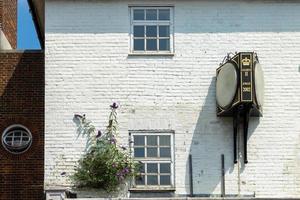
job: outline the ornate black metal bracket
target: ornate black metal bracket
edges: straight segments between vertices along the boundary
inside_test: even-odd
[[[237,139],[240,121],[241,122],[240,118],[242,117],[243,119],[243,136],[244,158],[244,162],[245,164],[248,163],[247,154],[247,143],[248,133],[248,129],[250,114],[252,107],[252,105],[250,104],[248,105],[241,105],[234,111],[235,113],[233,119],[233,141],[234,149],[233,147],[234,159],[234,163],[237,163],[238,148],[237,147],[238,144]]]
[[[233,149],[234,153],[234,163],[237,163],[237,137],[238,132],[239,120],[239,113],[237,110],[233,118],[233,139],[234,143],[233,141],[234,147]]]

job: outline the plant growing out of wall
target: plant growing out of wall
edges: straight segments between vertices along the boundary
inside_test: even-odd
[[[100,130],[96,133],[95,127],[90,121],[86,119],[85,115],[74,115],[79,121],[77,134],[87,136],[87,147],[86,152],[79,161],[74,174],[71,178],[77,187],[83,187],[102,188],[108,191],[112,191],[117,189],[119,185],[123,183],[131,177],[139,175],[137,173],[139,166],[137,162],[133,161],[129,151],[124,147],[118,145],[117,138],[118,131],[117,112],[118,105],[114,103],[110,106],[111,110],[108,125],[103,135]]]

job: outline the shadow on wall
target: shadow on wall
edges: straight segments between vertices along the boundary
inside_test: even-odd
[[[221,155],[224,154],[225,158],[225,187],[227,183],[229,190],[226,194],[231,195],[238,195],[238,181],[237,164],[234,165],[233,158],[233,117],[217,117],[216,114],[215,87],[215,76],[211,81],[206,98],[199,114],[195,129],[193,135],[190,150],[190,154],[192,155],[193,173],[193,190],[195,196],[202,196],[221,195]],[[259,123],[259,118],[250,118],[248,136],[248,140],[254,132]],[[243,137],[240,137],[239,155],[243,158]],[[251,151],[248,144],[248,159],[251,163]],[[189,171],[187,170],[186,179],[186,185],[189,185]],[[245,166],[242,161],[241,167],[241,174],[245,167]],[[240,124],[239,134],[242,136],[242,127]],[[187,161],[186,169],[189,169],[189,164]],[[226,176],[230,178],[226,181]],[[185,189],[189,191],[190,187]],[[242,190],[240,194],[243,194]]]
[[[175,14],[174,18],[175,30],[176,33],[223,33],[246,32],[291,32],[300,30],[300,20],[294,20],[300,17],[299,11],[300,5],[297,1],[225,1],[216,0],[212,1],[190,1],[189,3],[176,1],[174,5]],[[64,1],[60,2],[56,1],[46,1],[46,33],[92,33],[96,34],[107,33],[129,33],[130,29],[130,22],[128,5],[127,1],[115,3],[108,1],[91,1],[87,2],[75,1],[70,2]]]

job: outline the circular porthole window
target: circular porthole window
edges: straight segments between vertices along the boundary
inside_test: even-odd
[[[32,143],[32,136],[29,130],[25,127],[21,125],[12,125],[5,129],[5,130],[2,135],[2,144],[5,149],[11,153],[16,154],[20,154],[26,152],[30,147]]]

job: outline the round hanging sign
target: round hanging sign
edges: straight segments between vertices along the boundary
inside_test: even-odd
[[[216,85],[216,95],[217,103],[221,108],[225,109],[229,106],[230,106],[233,100],[234,99],[238,84],[237,72],[235,67],[233,63],[226,63],[221,69],[218,74],[217,76]]]

